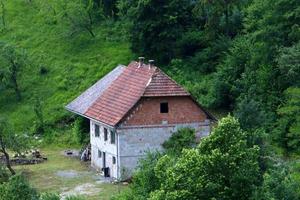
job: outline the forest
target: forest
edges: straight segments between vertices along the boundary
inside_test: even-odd
[[[190,92],[197,101],[217,117],[218,121],[209,137],[204,139],[198,144],[194,143],[193,130],[181,130],[164,143],[165,152],[151,152],[145,159],[140,161],[139,167],[128,187],[112,197],[113,200],[138,200],[142,199],[159,200],[205,199],[294,200],[300,199],[300,32],[300,0],[48,0],[0,0],[0,155],[25,149],[31,145],[45,147],[53,145],[60,146],[80,146],[87,141],[86,121],[68,112],[63,107],[69,102],[119,64],[126,64],[140,56],[155,60],[155,64]],[[0,200],[21,199],[15,193],[19,190],[23,200],[39,199],[43,200],[60,199],[54,194],[41,194],[29,185],[27,178],[0,164]]]

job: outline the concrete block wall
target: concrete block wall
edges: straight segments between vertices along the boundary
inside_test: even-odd
[[[119,138],[120,176],[130,176],[135,169],[138,165],[139,159],[144,158],[148,151],[162,151],[163,149],[162,144],[171,137],[170,136],[180,128],[185,127],[190,127],[196,129],[196,137],[203,137],[208,135],[210,131],[210,125],[209,121],[201,123],[187,123],[172,125],[146,126],[125,126],[117,129],[117,131]],[[125,175],[121,173],[125,172]]]

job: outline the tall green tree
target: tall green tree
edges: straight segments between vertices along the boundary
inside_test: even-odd
[[[132,50],[137,54],[146,56],[162,62],[169,62],[176,54],[176,41],[180,40],[183,34],[188,28],[189,25],[191,25],[193,20],[191,12],[191,1],[187,0],[139,0],[135,7],[131,7],[128,14],[132,20],[131,35]]]
[[[24,50],[16,47],[12,45],[5,43],[1,43],[0,46],[0,78],[1,78],[0,82],[6,86],[9,87],[13,88],[16,94],[16,96],[17,100],[21,100],[20,78],[23,67],[24,69],[29,63],[27,57]]]
[[[202,0],[198,2],[195,8],[195,13],[205,21],[205,28],[210,38],[213,39],[217,37],[217,35],[222,34],[222,33],[227,36],[232,37],[238,33],[235,31],[240,29],[242,24],[242,14],[240,11],[240,6],[247,1],[241,0],[218,0],[214,1],[208,0]]]
[[[277,110],[279,116],[274,133],[275,140],[282,148],[286,150],[286,152],[299,151],[300,139],[300,88],[290,88],[285,91],[286,102]]]
[[[58,10],[59,10],[59,14],[58,15],[62,22],[67,24],[69,27],[69,35],[72,36],[75,34],[79,33],[84,31],[90,33],[91,37],[95,37],[94,28],[94,13],[93,15],[94,9],[94,1],[90,0],[63,0],[60,4]]]

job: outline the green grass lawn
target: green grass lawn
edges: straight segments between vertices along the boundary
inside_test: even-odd
[[[5,1],[6,17],[6,29],[0,29],[0,42],[5,42],[25,50],[28,58],[28,65],[22,69],[19,83],[23,97],[21,101],[17,103],[13,89],[0,89],[0,115],[5,116],[14,125],[14,129],[18,132],[32,132],[33,123],[35,119],[35,115],[33,109],[34,96],[38,96],[41,98],[44,117],[46,122],[50,127],[48,132],[53,132],[53,125],[61,122],[69,113],[65,111],[64,106],[119,64],[126,64],[132,60],[132,54],[129,47],[129,43],[123,37],[127,34],[121,33],[123,29],[115,25],[112,25],[110,21],[99,20],[95,26],[95,31],[96,37],[92,38],[89,34],[84,31],[73,36],[68,35],[68,25],[59,20],[55,23],[51,21],[51,13],[47,12],[40,8],[41,2],[46,2],[43,0],[36,0],[29,3],[29,1],[11,0]],[[40,74],[41,68],[46,69],[47,73]]]
[[[113,195],[125,188],[126,187],[122,185],[118,186],[110,183],[96,183],[96,177],[100,178],[98,174],[90,168],[89,164],[81,162],[77,159],[64,156],[62,152],[65,148],[52,147],[48,147],[41,150],[42,154],[48,158],[48,161],[43,163],[34,165],[30,165],[16,166],[15,169],[20,172],[23,172],[28,179],[32,186],[36,188],[41,192],[51,192],[60,193],[64,191],[68,191],[73,189],[78,186],[86,184],[91,184],[95,186],[95,188],[91,188],[91,190],[100,190],[96,194],[88,195],[90,196],[84,195],[87,200],[108,200]],[[74,171],[80,175],[74,177],[62,177],[57,175],[57,172],[63,172]]]

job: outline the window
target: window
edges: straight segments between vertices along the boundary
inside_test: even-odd
[[[99,149],[98,151],[98,158],[101,158],[102,157],[102,153]]]
[[[100,135],[100,129],[99,125],[95,124],[94,129],[95,127],[95,137],[99,137]]]
[[[160,113],[168,113],[168,109],[169,111],[168,107],[168,103],[166,102],[162,103],[160,105]]]
[[[109,132],[111,133],[111,144],[115,144],[115,132],[113,131]]]
[[[107,141],[108,137],[108,132],[107,128],[104,128],[104,140]]]
[[[114,155],[112,158],[112,163],[115,164],[116,164],[116,157]]]

